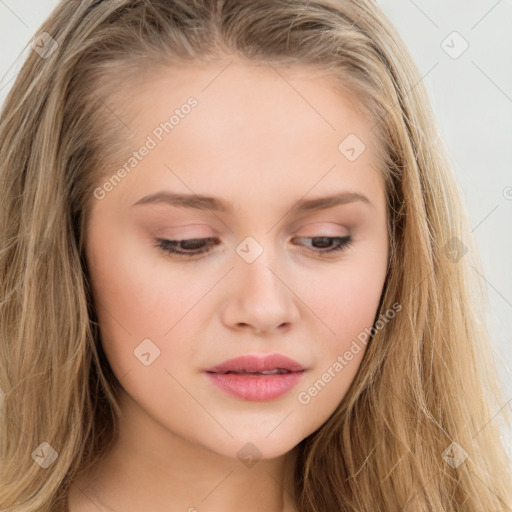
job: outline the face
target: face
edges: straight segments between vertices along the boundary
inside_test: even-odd
[[[86,237],[86,256],[99,320],[102,344],[109,362],[123,389],[122,403],[134,417],[143,417],[168,435],[223,456],[234,457],[247,442],[254,444],[265,459],[286,453],[325,422],[341,402],[355,376],[364,353],[364,343],[354,350],[354,340],[373,325],[385,280],[388,252],[385,192],[369,123],[334,86],[333,78],[301,66],[278,70],[235,61],[230,65],[215,63],[163,70],[143,85],[132,85],[126,105],[136,108],[132,128],[138,142],[135,147],[126,147],[126,160],[108,170],[92,198]],[[238,356],[286,355],[301,368],[286,374],[250,375],[211,373],[204,371]],[[273,369],[287,366],[282,360],[269,361]],[[338,200],[320,201],[334,195]]]

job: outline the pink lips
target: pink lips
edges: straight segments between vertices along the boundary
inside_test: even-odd
[[[271,354],[263,356],[247,355],[228,360],[204,371],[208,378],[221,389],[232,396],[245,400],[254,401],[267,401],[277,398],[291,390],[301,379],[306,370],[300,363],[280,354]],[[279,373],[264,374],[259,372],[267,372],[278,369]]]

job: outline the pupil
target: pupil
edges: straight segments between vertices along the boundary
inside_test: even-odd
[[[331,242],[332,241],[328,239],[330,238],[324,237],[318,237],[313,240],[317,241],[315,244],[316,245],[321,247],[328,247]],[[318,240],[320,240],[320,243],[318,244]]]
[[[193,239],[189,240],[185,240],[180,243],[185,244],[185,249],[189,249],[193,250],[201,247],[205,243],[200,239]],[[188,243],[188,248],[187,246]]]

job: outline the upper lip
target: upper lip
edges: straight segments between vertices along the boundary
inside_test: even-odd
[[[258,355],[248,354],[227,360],[218,365],[206,369],[205,372],[216,373],[224,373],[230,371],[240,372],[245,371],[259,372],[277,369],[283,369],[291,372],[298,371],[304,371],[305,369],[300,363],[288,357],[281,354],[276,354]]]

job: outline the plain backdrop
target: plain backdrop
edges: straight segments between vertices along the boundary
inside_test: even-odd
[[[490,306],[489,317],[494,353],[507,399],[501,406],[501,410],[512,406],[512,271],[512,161],[512,0],[379,0],[379,4],[400,32],[418,67],[432,102],[442,136],[450,153],[469,212],[473,234],[479,248],[484,268],[481,277],[488,285]],[[36,32],[40,24],[58,2],[54,0],[0,0],[0,106],[3,101],[23,61],[22,49]],[[512,431],[503,429],[508,452],[512,459]],[[497,409],[493,420],[501,424],[503,414]]]

